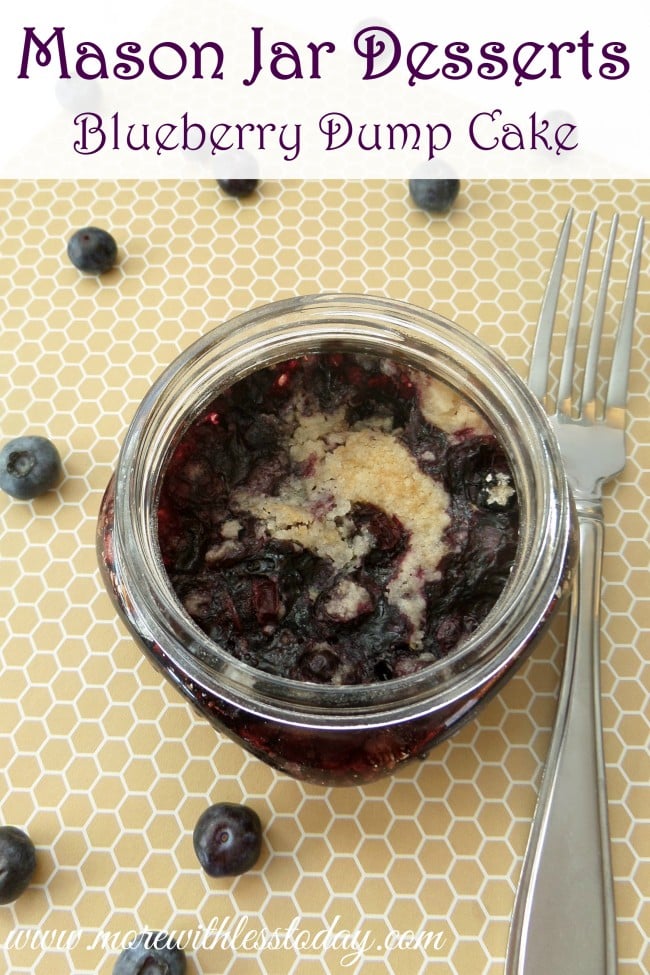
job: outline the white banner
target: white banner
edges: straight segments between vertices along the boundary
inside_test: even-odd
[[[551,1],[536,5],[507,2],[422,3],[334,2],[316,6],[293,0],[239,4],[218,0],[96,4],[50,0],[4,5],[0,17],[0,59],[3,117],[0,151],[0,178],[115,178],[258,175],[268,178],[400,178],[413,175],[457,175],[466,178],[578,178],[648,177],[650,155],[646,105],[650,84],[647,14],[637,0],[610,5]]]

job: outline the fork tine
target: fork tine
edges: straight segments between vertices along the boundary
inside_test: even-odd
[[[540,311],[531,358],[528,381],[529,389],[543,402],[546,396],[551,343],[554,322],[560,290],[563,270],[569,240],[573,211],[569,209],[564,219],[547,286]]]
[[[614,247],[618,224],[618,214],[615,214],[611,222],[609,235],[602,269],[598,295],[591,328],[591,332],[584,375],[582,394],[578,407],[580,412],[593,420],[596,414],[596,391],[599,355],[600,347]]]
[[[607,422],[621,421],[616,424],[623,426],[622,412],[626,406],[630,356],[643,243],[644,219],[640,217],[638,224],[626,286],[620,320],[611,367],[605,410]]]
[[[572,395],[574,389],[573,376],[575,361],[575,354],[586,280],[597,212],[592,210],[589,221],[582,252],[566,337],[558,393],[558,411],[568,417],[571,413]]]

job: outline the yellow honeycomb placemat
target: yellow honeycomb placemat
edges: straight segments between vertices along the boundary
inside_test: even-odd
[[[564,627],[561,617],[505,691],[453,740],[391,778],[364,788],[328,789],[297,783],[265,767],[205,725],[146,662],[119,622],[98,576],[93,543],[98,506],[131,415],[155,376],[192,340],[225,319],[268,300],[329,290],[383,294],[438,310],[496,347],[525,376],[541,296],[562,217],[570,204],[583,231],[589,209],[621,212],[620,254],[628,254],[638,213],[650,217],[650,182],[466,182],[451,214],[433,218],[411,205],[406,182],[263,182],[255,199],[235,201],[211,182],[21,182],[0,184],[0,441],[28,432],[48,435],[61,451],[67,476],[57,491],[30,503],[0,499],[0,821],[26,828],[39,849],[34,884],[15,904],[0,907],[0,966],[5,972],[59,975],[111,972],[123,939],[144,928],[187,933],[189,972],[198,975],[318,975],[322,973],[494,975],[503,971],[509,920],[554,711]],[[646,247],[632,366],[626,471],[607,491],[602,640],[603,707],[621,975],[650,970],[650,809],[648,599],[650,291]],[[193,856],[191,830],[206,805],[220,799],[248,802],[265,824],[265,848],[257,869],[233,881],[209,881]],[[73,231],[90,223],[107,228],[118,240],[120,265],[100,278],[83,276],[68,263],[65,247]]]

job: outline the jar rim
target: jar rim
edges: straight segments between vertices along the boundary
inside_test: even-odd
[[[388,723],[448,705],[471,694],[471,689],[495,682],[519,660],[557,602],[571,537],[571,500],[557,443],[542,407],[511,367],[473,334],[435,312],[393,299],[351,294],[322,293],[267,303],[218,325],[190,345],[162,372],[136,411],[122,445],[115,474],[114,555],[123,585],[125,602],[138,630],[147,633],[192,685],[260,715],[271,715],[279,722],[335,727]],[[335,347],[377,352],[433,373],[456,388],[483,413],[507,452],[519,494],[519,544],[510,578],[486,621],[455,650],[415,674],[370,684],[321,685],[269,674],[240,661],[211,640],[190,618],[173,592],[160,555],[157,536],[157,502],[162,472],[173,446],[206,402],[247,373],[292,356]]]

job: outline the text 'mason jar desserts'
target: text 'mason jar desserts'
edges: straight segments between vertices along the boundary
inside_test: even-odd
[[[362,296],[323,295],[269,304],[219,326],[186,350],[160,377],[136,411],[102,504],[98,528],[98,558],[109,593],[143,651],[200,713],[258,757],[288,774],[325,784],[358,784],[388,773],[451,734],[499,688],[530,649],[567,584],[571,552],[571,502],[557,447],[541,407],[506,363],[462,329],[432,313],[402,303]]]

